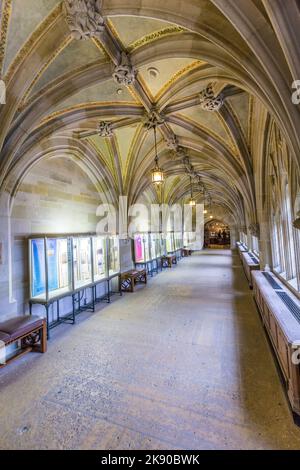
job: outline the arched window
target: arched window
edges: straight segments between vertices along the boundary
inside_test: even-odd
[[[272,151],[270,155],[268,188],[270,207],[270,220],[272,260],[273,271],[279,275],[281,279],[298,291],[300,290],[300,270],[299,257],[297,254],[297,249],[300,245],[299,233],[293,228],[294,212],[290,181],[293,173],[291,159],[286,144],[278,132],[274,127],[271,140],[272,142]]]

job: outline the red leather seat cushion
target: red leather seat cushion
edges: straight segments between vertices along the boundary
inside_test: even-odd
[[[4,322],[0,323],[0,331],[9,335],[11,341],[14,339],[24,335],[34,329],[42,326],[43,322],[43,318],[35,315],[31,316],[28,315],[24,316],[20,316],[12,318]]]

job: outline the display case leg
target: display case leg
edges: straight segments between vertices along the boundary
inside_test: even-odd
[[[95,312],[95,300],[94,289],[92,286],[92,311]]]
[[[122,288],[121,276],[118,276],[118,291],[120,292]]]
[[[148,270],[152,278],[153,276],[153,269],[152,262],[148,263]],[[149,267],[150,265],[150,269]]]
[[[32,304],[33,303],[29,302],[29,314],[32,315]]]
[[[111,281],[107,280],[107,303],[110,303],[110,282]]]
[[[57,300],[57,320],[59,323],[60,319],[60,309],[59,300]]]
[[[47,338],[49,341],[50,337],[49,321],[49,305],[47,305],[49,304],[45,305],[46,314],[47,330]]]
[[[73,294],[72,297],[72,306],[73,312],[72,310],[73,316],[73,324],[75,324],[75,320],[76,322],[75,317],[75,295],[77,294]]]

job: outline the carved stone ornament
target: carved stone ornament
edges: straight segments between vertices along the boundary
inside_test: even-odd
[[[158,127],[164,124],[165,120],[163,116],[159,114],[156,110],[153,110],[145,117],[144,122],[144,127],[148,130],[155,128],[153,127]]]
[[[297,229],[300,229],[300,211],[298,211],[297,214],[296,218],[293,222],[293,227]]]
[[[74,39],[81,40],[85,40],[94,37],[99,37],[104,30],[104,20],[101,13],[102,0],[64,0],[63,4],[64,8],[65,17],[71,31],[71,34]]]
[[[188,156],[185,156],[182,160],[182,162],[184,166],[187,173],[191,176],[196,176],[195,174],[193,165],[191,164]]]
[[[172,135],[171,137],[166,139],[166,144],[169,149],[174,151],[176,152],[178,148],[178,140],[176,135]]]
[[[251,235],[256,237],[259,238],[260,232],[260,228],[258,223],[252,223],[254,224],[250,224],[248,228]]]
[[[186,158],[188,159],[187,153],[185,149],[186,148],[184,148],[180,146],[177,149],[177,153],[178,159],[179,157],[182,161]]]
[[[112,137],[113,135],[112,123],[103,121],[101,121],[98,126],[97,132],[100,137]]]
[[[112,75],[115,82],[120,85],[128,86],[133,84],[135,80],[137,72],[131,64],[128,56],[124,51],[123,53],[122,51],[120,64],[116,66]]]
[[[212,85],[213,84],[209,84],[206,88],[201,91],[199,95],[200,103],[201,108],[206,111],[214,112],[219,110],[223,104],[223,98],[221,94],[219,96],[215,96],[214,93]]]

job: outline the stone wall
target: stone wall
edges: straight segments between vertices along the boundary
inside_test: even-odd
[[[14,306],[14,313],[22,314],[28,312],[29,281],[28,270],[28,237],[35,234],[50,234],[95,232],[98,219],[96,215],[96,209],[103,199],[90,179],[78,165],[69,159],[60,157],[46,160],[37,164],[24,179],[19,189],[12,208],[11,219],[11,254],[12,258],[11,269],[11,302]],[[126,246],[121,255],[123,263],[130,263],[131,255]],[[62,307],[70,311],[70,303],[67,299]],[[3,280],[2,289],[8,289],[7,282]],[[35,313],[44,311],[35,306]]]

